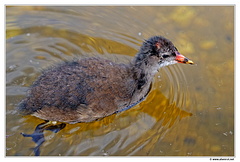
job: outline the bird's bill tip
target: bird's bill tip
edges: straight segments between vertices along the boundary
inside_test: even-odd
[[[194,62],[186,57],[179,53],[176,55],[176,56],[175,60],[179,63],[190,64],[194,64]]]

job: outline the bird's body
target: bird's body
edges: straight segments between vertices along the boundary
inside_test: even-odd
[[[144,43],[136,57],[128,64],[120,64],[98,57],[81,59],[72,61],[68,61],[47,70],[35,81],[29,90],[26,98],[20,102],[18,109],[25,114],[30,114],[45,120],[65,122],[69,123],[86,122],[90,122],[104,117],[120,111],[127,107],[136,103],[142,99],[148,94],[153,77],[159,68],[166,65],[179,62],[192,64],[192,62],[180,54],[171,42],[165,38],[156,36],[151,38]]]

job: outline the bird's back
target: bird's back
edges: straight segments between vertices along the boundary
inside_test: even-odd
[[[19,106],[19,109],[27,114],[32,114],[40,118],[48,120],[54,120],[66,122],[85,122],[95,120],[95,119],[110,115],[119,110],[131,104],[131,99],[135,83],[131,75],[130,67],[124,64],[119,64],[100,58],[88,58],[75,61],[67,62],[45,71],[33,84],[31,88],[29,89],[27,98],[22,101]]]

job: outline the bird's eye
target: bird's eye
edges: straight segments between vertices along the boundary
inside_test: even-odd
[[[162,57],[164,58],[166,58],[171,57],[167,54],[163,54]]]

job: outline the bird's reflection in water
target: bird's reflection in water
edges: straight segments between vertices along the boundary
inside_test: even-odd
[[[125,118],[127,114],[131,120],[129,124],[134,123],[138,120],[136,116],[142,116],[136,114],[142,113],[146,114],[150,116],[155,119],[155,123],[153,127],[149,128],[145,133],[141,135],[144,138],[137,138],[138,142],[134,146],[134,148],[140,147],[141,143],[143,143],[146,139],[152,139],[148,142],[153,145],[161,138],[166,134],[166,131],[183,118],[191,116],[193,114],[188,112],[177,107],[175,102],[170,104],[168,99],[158,90],[156,89],[151,91],[151,92],[144,101],[139,104],[139,107],[129,109],[129,110],[119,113],[119,115],[114,114],[94,122],[89,123],[69,124],[67,130],[64,129],[63,131],[68,131],[81,124],[80,129],[74,133],[79,134],[90,130],[96,132],[95,136],[96,135],[104,135],[103,125],[111,127],[110,124],[112,123],[116,123],[114,128],[110,128],[104,127],[110,131],[115,131],[117,126],[119,129],[123,129],[121,117]],[[37,126],[32,134],[28,134],[22,133],[23,137],[31,137],[34,142],[37,146],[33,149],[35,157],[40,155],[40,147],[45,141],[44,135],[44,131],[51,131],[56,133],[65,128],[66,124],[57,122],[49,122],[45,121]],[[75,134],[70,135],[69,133],[69,138]],[[136,111],[137,108],[140,111]]]

